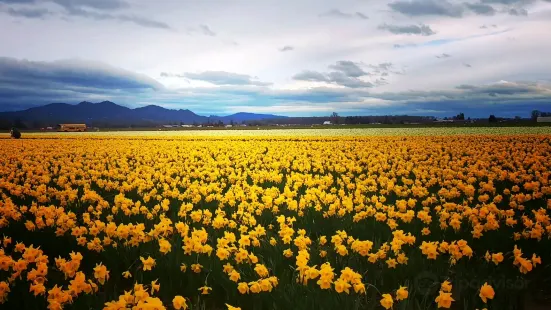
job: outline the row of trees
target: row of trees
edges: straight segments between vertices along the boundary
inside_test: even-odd
[[[310,117],[292,117],[280,118],[266,119],[254,122],[254,123],[266,125],[284,124],[301,125],[320,125],[329,120],[332,124],[345,124],[350,125],[379,123],[384,124],[418,123],[428,123],[432,122],[436,119],[431,116],[419,116],[397,115],[367,116],[340,116],[338,113],[334,112],[330,116]],[[252,122],[247,122],[248,124]]]
[[[323,117],[292,117],[242,121],[241,124],[245,124],[251,126],[261,126],[281,124],[294,125],[319,125],[329,120],[332,124],[345,124],[349,125],[368,124],[378,123],[383,124],[400,124],[415,123],[428,124],[434,122],[437,118],[430,116],[387,115],[379,116],[341,116],[334,111],[331,115]],[[108,128],[134,128],[157,127],[162,123],[145,120],[137,121],[126,120],[110,121],[95,120],[86,124],[91,127]],[[24,129],[37,129],[55,125],[49,123],[36,121],[26,121],[19,119],[4,119],[0,118],[0,129],[4,130],[13,127]],[[205,126],[222,127],[226,125],[222,120],[210,119],[206,122],[201,123],[195,122],[192,124],[196,126],[200,125]],[[542,112],[534,109],[531,113],[531,118],[534,122],[538,117],[551,117],[551,112]],[[454,116],[443,118],[446,120],[452,120],[461,121],[466,120],[464,113],[460,113]],[[509,120],[511,119],[499,118],[492,114],[488,119],[488,122],[497,122],[501,120]],[[162,124],[182,125],[184,122],[163,122]],[[522,120],[520,116],[516,116],[513,120],[518,121]],[[237,122],[231,121],[230,125],[237,125]],[[485,121],[477,118],[476,122]]]
[[[542,112],[538,110],[533,110],[531,114],[531,116],[532,120],[536,120],[539,117],[551,117],[551,112]]]

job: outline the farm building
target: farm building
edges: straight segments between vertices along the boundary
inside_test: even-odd
[[[538,123],[551,123],[551,117],[549,116],[545,116],[547,117],[538,117],[537,120]]]
[[[58,124],[57,129],[57,131],[66,132],[82,132],[87,130],[87,128],[86,124]]]

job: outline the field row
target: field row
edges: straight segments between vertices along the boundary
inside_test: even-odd
[[[520,134],[524,135],[528,134],[547,135],[551,134],[551,126],[531,127],[416,127],[392,128],[341,128],[337,125],[333,128],[314,128],[288,129],[275,127],[274,129],[256,128],[234,130],[232,129],[218,130],[214,129],[202,130],[163,130],[139,131],[90,131],[85,133],[77,132],[43,132],[23,133],[24,138],[29,137],[43,138],[48,137],[52,138],[85,137],[101,137],[126,138],[133,137],[145,138],[150,137],[163,138],[216,137],[236,137],[259,138],[290,137],[361,137],[384,136],[433,136],[478,135],[516,135]],[[9,134],[0,134],[0,138],[8,138]]]

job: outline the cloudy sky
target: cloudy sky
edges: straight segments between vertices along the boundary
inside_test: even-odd
[[[462,112],[471,117],[486,117],[490,114],[528,117],[533,109],[551,111],[551,0],[339,0],[261,0],[220,1],[170,0],[0,0],[0,111],[17,110],[53,102],[77,103],[84,100],[95,102],[109,100],[130,107],[154,104],[169,108],[188,109],[203,115],[243,112],[270,113],[284,115],[329,115],[333,110],[343,115],[366,115],[399,114],[449,116]]]

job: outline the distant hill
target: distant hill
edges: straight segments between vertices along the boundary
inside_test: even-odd
[[[239,112],[228,116],[220,117],[225,123],[228,122],[232,121],[240,123],[243,121],[250,121],[268,119],[281,118],[281,116],[274,115],[270,114],[259,114],[243,112]]]
[[[15,112],[0,112],[0,124],[20,125],[17,127],[26,127],[35,128],[55,125],[61,123],[85,123],[91,126],[105,127],[150,126],[165,124],[174,124],[213,123],[221,121],[226,124],[233,122],[238,123],[245,121],[256,121],[274,118],[282,118],[282,116],[268,114],[238,113],[226,116],[202,116],[186,109],[173,110],[154,105],[150,105],[132,109],[107,101],[96,103],[84,102],[74,105],[63,103],[54,103]]]

